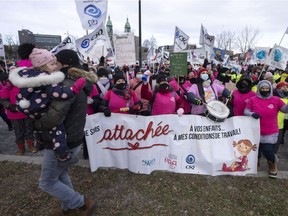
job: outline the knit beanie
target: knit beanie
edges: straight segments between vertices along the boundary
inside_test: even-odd
[[[34,68],[35,67],[40,67],[46,65],[46,64],[54,59],[56,60],[56,58],[52,53],[45,49],[41,49],[35,48],[31,51],[33,52],[30,54],[29,58]]]
[[[208,70],[207,69],[202,67],[203,68],[199,68],[198,71],[198,75],[200,76],[203,72],[207,72],[208,74]]]
[[[60,62],[62,64],[66,64],[70,66],[75,66],[80,64],[79,58],[76,52],[72,50],[66,49],[60,51],[55,55],[56,57],[58,62]]]
[[[268,71],[268,72],[265,73],[264,78],[264,79],[273,78],[273,74],[272,73]]]
[[[107,77],[108,77],[108,73],[106,69],[102,67],[99,67],[97,73],[97,75],[99,78],[104,76]]]
[[[277,89],[279,89],[284,86],[288,87],[288,83],[286,82],[279,82],[276,86]]]
[[[29,59],[29,55],[33,52],[31,51],[36,47],[32,44],[28,43],[24,43],[22,44],[18,47],[18,48],[17,52],[19,56],[22,59],[20,60]]]
[[[164,74],[160,74],[159,76],[158,74],[156,81],[157,83],[164,82],[168,82],[168,79],[166,75]]]
[[[126,83],[126,80],[124,76],[122,72],[119,72],[115,74],[114,77],[114,84],[116,84],[116,82],[120,79],[121,79],[125,80]]]

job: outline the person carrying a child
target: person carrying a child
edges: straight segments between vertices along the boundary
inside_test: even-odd
[[[86,82],[85,78],[82,77],[76,80],[74,84],[71,88],[62,86],[61,83],[64,80],[65,76],[63,72],[57,71],[57,61],[55,56],[47,50],[34,48],[29,57],[34,67],[29,69],[24,67],[17,68],[10,72],[9,79],[13,85],[17,86],[20,90],[17,96],[17,109],[25,114],[32,119],[38,119],[46,113],[52,100],[67,100],[73,97],[81,91]],[[60,161],[64,161],[70,158],[69,152],[67,151],[66,134],[64,124],[61,123],[50,130],[50,133],[53,137],[54,151],[57,157]]]

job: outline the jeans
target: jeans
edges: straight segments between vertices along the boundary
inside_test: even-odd
[[[41,170],[41,173],[39,183],[41,190],[48,193],[62,202],[62,209],[66,211],[72,209],[79,208],[84,205],[84,196],[74,190],[69,176],[68,169],[71,165],[78,162],[78,155],[82,147],[79,146],[70,150],[71,154],[71,158],[67,161],[63,162],[58,161],[53,150],[51,149],[45,149]]]
[[[273,163],[275,162],[274,145],[276,144],[266,143],[260,143],[259,147],[258,158],[259,159],[261,158],[261,154],[265,155],[263,156],[268,160],[266,161],[271,161]]]

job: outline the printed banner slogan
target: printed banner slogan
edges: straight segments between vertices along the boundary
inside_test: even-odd
[[[89,153],[90,165],[92,172],[102,167],[114,167],[122,169],[127,169],[135,173],[149,174],[155,170],[162,170],[180,173],[202,174],[209,175],[236,175],[257,174],[257,159],[260,136],[260,128],[259,121],[249,117],[235,117],[229,118],[221,123],[212,121],[205,117],[193,115],[185,115],[180,117],[176,115],[163,115],[146,117],[142,116],[114,114],[110,117],[105,117],[102,112],[87,117],[85,129],[85,134]]]

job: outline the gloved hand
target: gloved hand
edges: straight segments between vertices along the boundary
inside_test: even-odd
[[[252,113],[252,115],[251,115],[254,119],[258,119],[262,117],[257,113]]]
[[[89,105],[93,103],[93,99],[89,96],[87,98],[87,104],[89,104]]]
[[[16,105],[10,104],[9,103],[8,107],[5,108],[14,113],[19,112],[17,109]]]
[[[198,106],[203,105],[203,101],[201,99],[195,98],[196,105]]]
[[[59,161],[63,162],[69,160],[71,157],[71,152],[70,154],[69,150],[66,149],[66,150],[63,148],[58,148],[60,149],[55,149],[54,151],[56,156]]]
[[[135,113],[136,113],[141,110],[141,105],[140,104],[137,104],[133,105],[133,106],[129,108],[129,113],[132,113],[130,114]]]
[[[72,88],[72,89],[75,94],[79,94],[82,89],[84,86],[86,82],[85,78],[81,77],[82,78],[77,79],[71,88]]]
[[[232,100],[233,99],[233,95],[231,93],[227,98],[228,100]]]
[[[183,108],[179,108],[177,111],[177,113],[179,117],[183,115],[184,111],[184,109]]]
[[[104,116],[106,117],[110,117],[111,116],[111,112],[109,108],[106,108],[104,111]]]

